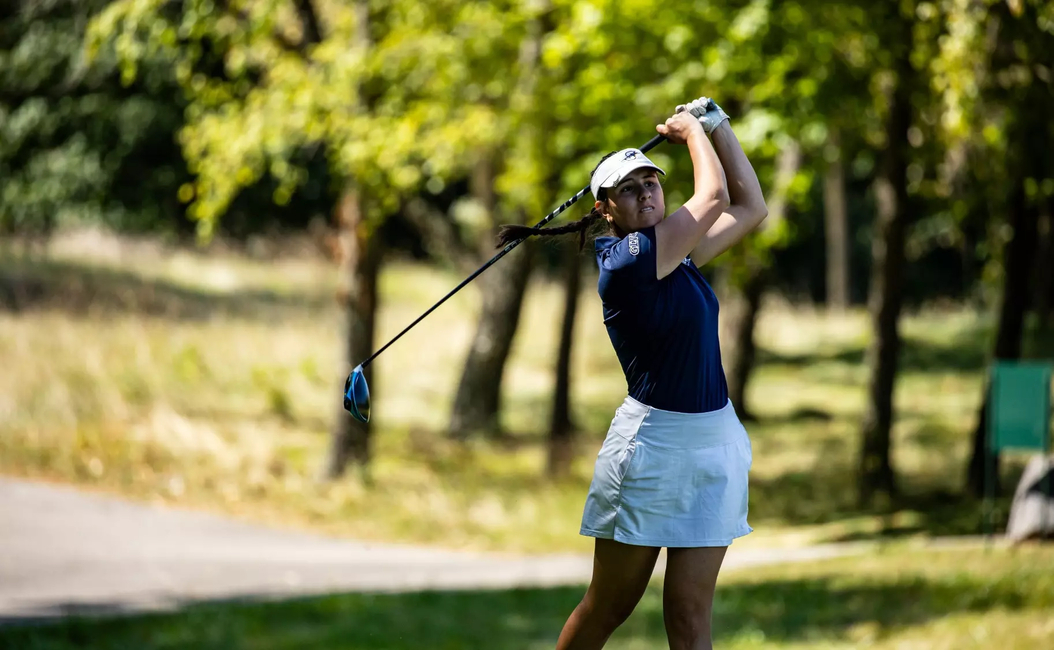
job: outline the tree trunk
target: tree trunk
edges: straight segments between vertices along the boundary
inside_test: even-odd
[[[1027,179],[1049,177],[1051,170],[1049,165],[1051,141],[1048,112],[1041,109],[1049,96],[1049,86],[1033,83],[1004,107],[1015,117],[1008,130],[1007,177],[1014,183],[1008,201],[1009,223],[1013,233],[1003,255],[1003,294],[992,360],[1012,360],[1021,358],[1025,328],[1025,319],[1032,293],[1033,265],[1037,262],[1049,269],[1050,260],[1036,259],[1041,247],[1039,218],[1051,205],[1038,203],[1039,196],[1030,200],[1026,185]],[[967,466],[966,489],[969,496],[980,497],[984,495],[984,480],[986,475],[993,478],[995,494],[1000,494],[999,456],[987,453],[988,386],[986,381],[977,423],[973,433],[972,453]],[[994,41],[993,68],[998,58],[998,65],[1009,67],[1023,64],[1016,49],[1017,37],[1006,6],[999,5],[994,19],[998,28]]]
[[[341,288],[339,297],[346,308],[347,328],[346,353],[349,366],[353,367],[371,355],[374,346],[375,318],[377,307],[377,281],[383,256],[384,243],[381,231],[369,233],[364,222],[360,198],[356,190],[348,189],[341,198],[337,216],[341,254],[341,274],[347,284]],[[359,423],[340,406],[323,472],[324,479],[334,479],[340,477],[350,461],[366,467],[370,456],[370,424]],[[371,398],[376,398],[377,388],[372,365],[365,368],[365,375],[371,391]]]
[[[912,112],[910,90],[913,84],[914,74],[910,60],[910,47],[904,46],[900,53],[885,128],[887,141],[880,169],[874,184],[877,213],[872,245],[872,269],[870,281],[868,306],[872,325],[872,337],[866,356],[869,371],[868,396],[862,429],[858,479],[858,498],[861,505],[873,505],[878,494],[895,497],[897,492],[891,460],[891,431],[893,420],[893,397],[900,345],[898,322],[902,304],[903,272],[905,261],[905,239],[909,216],[906,173],[908,162],[907,132],[910,125]]]
[[[555,374],[555,384],[553,404],[550,422],[548,458],[548,472],[551,477],[559,477],[568,475],[573,457],[573,434],[575,428],[570,411],[570,373],[574,327],[580,291],[582,268],[582,262],[579,249],[574,243],[565,242],[565,300]]]
[[[729,351],[729,359],[725,365],[729,399],[735,407],[738,417],[744,421],[752,421],[757,418],[750,408],[746,396],[747,386],[754,367],[756,353],[755,330],[757,319],[765,289],[768,281],[768,267],[760,264],[753,264],[750,268],[737,297],[729,306],[728,333],[734,342]]]
[[[377,281],[383,257],[384,241],[381,231],[368,232],[361,197],[354,182],[349,179],[336,209],[337,235],[343,286],[338,291],[338,298],[345,310],[347,324],[345,350],[349,366],[354,367],[373,353],[376,311],[378,306]],[[366,471],[370,457],[370,425],[360,423],[343,409],[340,400],[329,450],[322,469],[323,478],[330,479],[340,478],[350,461]],[[320,43],[323,37],[322,28],[313,0],[295,0],[295,7],[304,31],[303,46],[309,47]],[[368,3],[358,0],[352,3],[356,18],[356,46],[362,48],[370,48]],[[363,371],[373,399],[377,387],[372,366]],[[355,109],[361,109],[362,100],[358,90],[354,93]]]
[[[505,366],[518,324],[522,302],[531,268],[533,245],[529,240],[505,257],[504,269],[480,276],[483,301],[481,317],[465,363],[452,411],[449,434],[456,439],[464,439],[478,432],[501,436],[500,415],[501,384]],[[545,33],[554,28],[548,2],[543,0],[535,7],[540,12],[527,23],[517,62],[518,74],[507,106],[511,114],[528,116],[518,134],[528,140],[526,151],[540,147],[538,134],[531,128],[531,121],[539,116],[535,91],[540,74],[538,62]],[[498,166],[495,151],[483,156],[477,164],[473,180],[474,193],[486,208],[495,227],[502,221],[494,186]],[[493,254],[493,239],[487,236],[483,247],[488,258]],[[513,141],[510,146],[513,151],[522,143]],[[525,215],[520,213],[517,223],[525,223]],[[508,155],[503,149],[499,155]]]
[[[517,327],[523,298],[531,268],[531,243],[529,239],[503,258],[502,268],[489,270],[478,278],[483,305],[476,330],[463,369],[453,406],[449,429],[450,436],[456,439],[465,439],[477,433],[500,436],[500,407],[501,387],[504,369]],[[492,223],[496,225],[501,221],[494,189],[494,162],[484,156],[476,166],[472,181],[472,192],[490,214]]]
[[[824,186],[826,258],[826,306],[833,311],[844,311],[849,305],[849,233],[843,154],[837,129],[832,129],[828,145],[829,153]]]
[[[759,254],[747,248],[745,276],[737,283],[732,279],[733,273],[726,267],[723,272],[722,292],[729,297],[723,301],[721,321],[723,333],[722,363],[725,369],[729,395],[740,419],[749,421],[755,419],[746,397],[747,386],[754,367],[756,348],[754,333],[764,293],[770,277],[769,272],[771,261],[763,261]],[[774,228],[787,216],[788,206],[787,195],[801,164],[801,150],[797,142],[788,141],[778,158],[774,184],[767,201],[769,215],[758,229],[762,230]]]
[[[1010,223],[1013,229],[1013,235],[1004,254],[1003,294],[993,356],[994,360],[1011,360],[1020,358],[1025,327],[1025,317],[1029,304],[1032,270],[1036,252],[1038,235],[1036,210],[1028,205],[1023,182],[1018,182],[1014,188],[1010,200]],[[986,436],[988,405],[988,386],[986,382],[976,427],[973,434],[973,448],[968,467],[967,488],[970,495],[980,498],[983,494],[983,485],[986,469],[995,481],[995,493],[999,495],[1000,489],[998,478],[999,456],[986,454]]]
[[[503,269],[480,276],[483,307],[464,367],[454,403],[449,434],[456,439],[465,439],[479,432],[496,438],[501,435],[500,416],[501,389],[505,365],[512,345],[531,268],[530,244],[526,242],[506,256]]]
[[[1043,206],[1037,229],[1040,247],[1036,255],[1035,291],[1034,306],[1038,322],[1044,328],[1054,328],[1054,310],[1052,310],[1054,286],[1054,204],[1054,198],[1048,197],[1047,201]]]

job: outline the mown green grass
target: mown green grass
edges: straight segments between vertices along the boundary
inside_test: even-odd
[[[1053,647],[1054,636],[1054,549],[1041,548],[922,551],[897,546],[868,556],[728,572],[720,577],[714,613],[714,647],[731,650],[745,649],[852,648],[950,650],[999,648],[1013,650]],[[28,650],[240,650],[399,650],[416,648],[522,650],[552,648],[565,620],[583,594],[583,587],[397,594],[343,594],[285,602],[195,605],[177,613],[104,620],[74,619],[42,627],[0,628],[0,646]],[[655,580],[634,613],[605,646],[614,650],[639,650],[667,648],[662,615],[661,580]]]
[[[572,475],[558,482],[545,477],[545,439],[562,298],[558,281],[538,277],[530,286],[503,388],[505,438],[454,444],[443,434],[480,303],[473,285],[442,306],[376,361],[373,388],[374,459],[368,477],[354,472],[332,484],[317,481],[349,365],[343,357],[343,323],[334,301],[336,269],[314,259],[258,260],[223,253],[207,257],[182,251],[130,249],[119,254],[60,247],[48,262],[0,254],[0,405],[0,473],[62,481],[156,503],[213,510],[239,517],[365,538],[506,551],[590,551],[590,542],[576,534],[594,457],[614,409],[624,397],[624,380],[604,331],[593,277],[584,281],[573,360],[573,409],[579,432]],[[748,397],[760,420],[749,425],[755,455],[750,509],[755,532],[743,544],[790,544],[865,536],[975,532],[979,526],[978,507],[933,497],[960,491],[991,332],[989,321],[966,308],[905,314],[903,368],[897,383],[893,459],[906,497],[880,514],[855,508],[852,485],[866,378],[862,357],[869,335],[866,314],[859,310],[838,316],[775,302],[768,304],[759,323],[760,363]],[[453,271],[396,261],[381,276],[378,346],[396,333],[462,279]]]

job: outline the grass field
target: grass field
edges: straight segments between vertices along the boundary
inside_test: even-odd
[[[594,279],[585,281],[573,363],[573,406],[580,430],[573,476],[553,483],[544,476],[544,442],[562,298],[559,285],[539,278],[530,285],[504,388],[506,441],[453,444],[442,435],[479,302],[471,287],[456,296],[386,352],[375,364],[374,396],[375,458],[368,478],[354,473],[331,484],[316,481],[348,366],[342,356],[342,319],[334,305],[335,269],[319,261],[298,258],[265,261],[105,242],[58,245],[47,262],[3,253],[0,262],[0,473],[68,482],[151,502],[223,512],[234,516],[364,538],[524,552],[591,550],[576,532],[596,450],[626,387],[599,317]],[[966,308],[905,314],[902,325],[905,347],[896,393],[895,464],[906,498],[882,513],[856,510],[853,501],[853,470],[866,376],[862,355],[869,337],[865,312],[837,316],[772,302],[759,322],[760,364],[748,396],[761,421],[748,426],[755,445],[750,518],[757,531],[744,544],[793,544],[870,536],[976,532],[978,507],[943,498],[959,491],[981,388],[991,324]],[[379,343],[387,340],[462,279],[458,273],[409,263],[393,263],[382,274]]]
[[[922,553],[894,545],[879,555],[730,572],[720,578],[714,613],[714,646],[728,650],[847,649],[854,648],[940,650],[1029,650],[1054,646],[1054,548],[948,550]],[[566,617],[581,597],[582,587],[487,592],[475,591],[377,595],[348,594],[277,603],[197,605],[173,614],[106,620],[70,620],[48,627],[0,628],[0,647],[39,650],[397,650],[416,648],[511,650],[551,649]],[[636,610],[606,646],[612,650],[642,650],[667,648],[662,616],[661,581],[653,583]]]

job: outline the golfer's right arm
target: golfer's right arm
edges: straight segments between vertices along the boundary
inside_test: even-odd
[[[659,280],[674,271],[699,243],[729,205],[729,195],[724,170],[712,144],[698,120],[687,113],[680,113],[672,117],[657,129],[673,143],[683,143],[688,146],[693,164],[694,176],[694,194],[682,207],[655,226],[656,252],[656,272]]]

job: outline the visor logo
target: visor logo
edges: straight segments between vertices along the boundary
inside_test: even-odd
[[[637,152],[632,150],[631,151],[627,151],[624,155],[624,160],[628,160],[635,159],[637,156]]]

